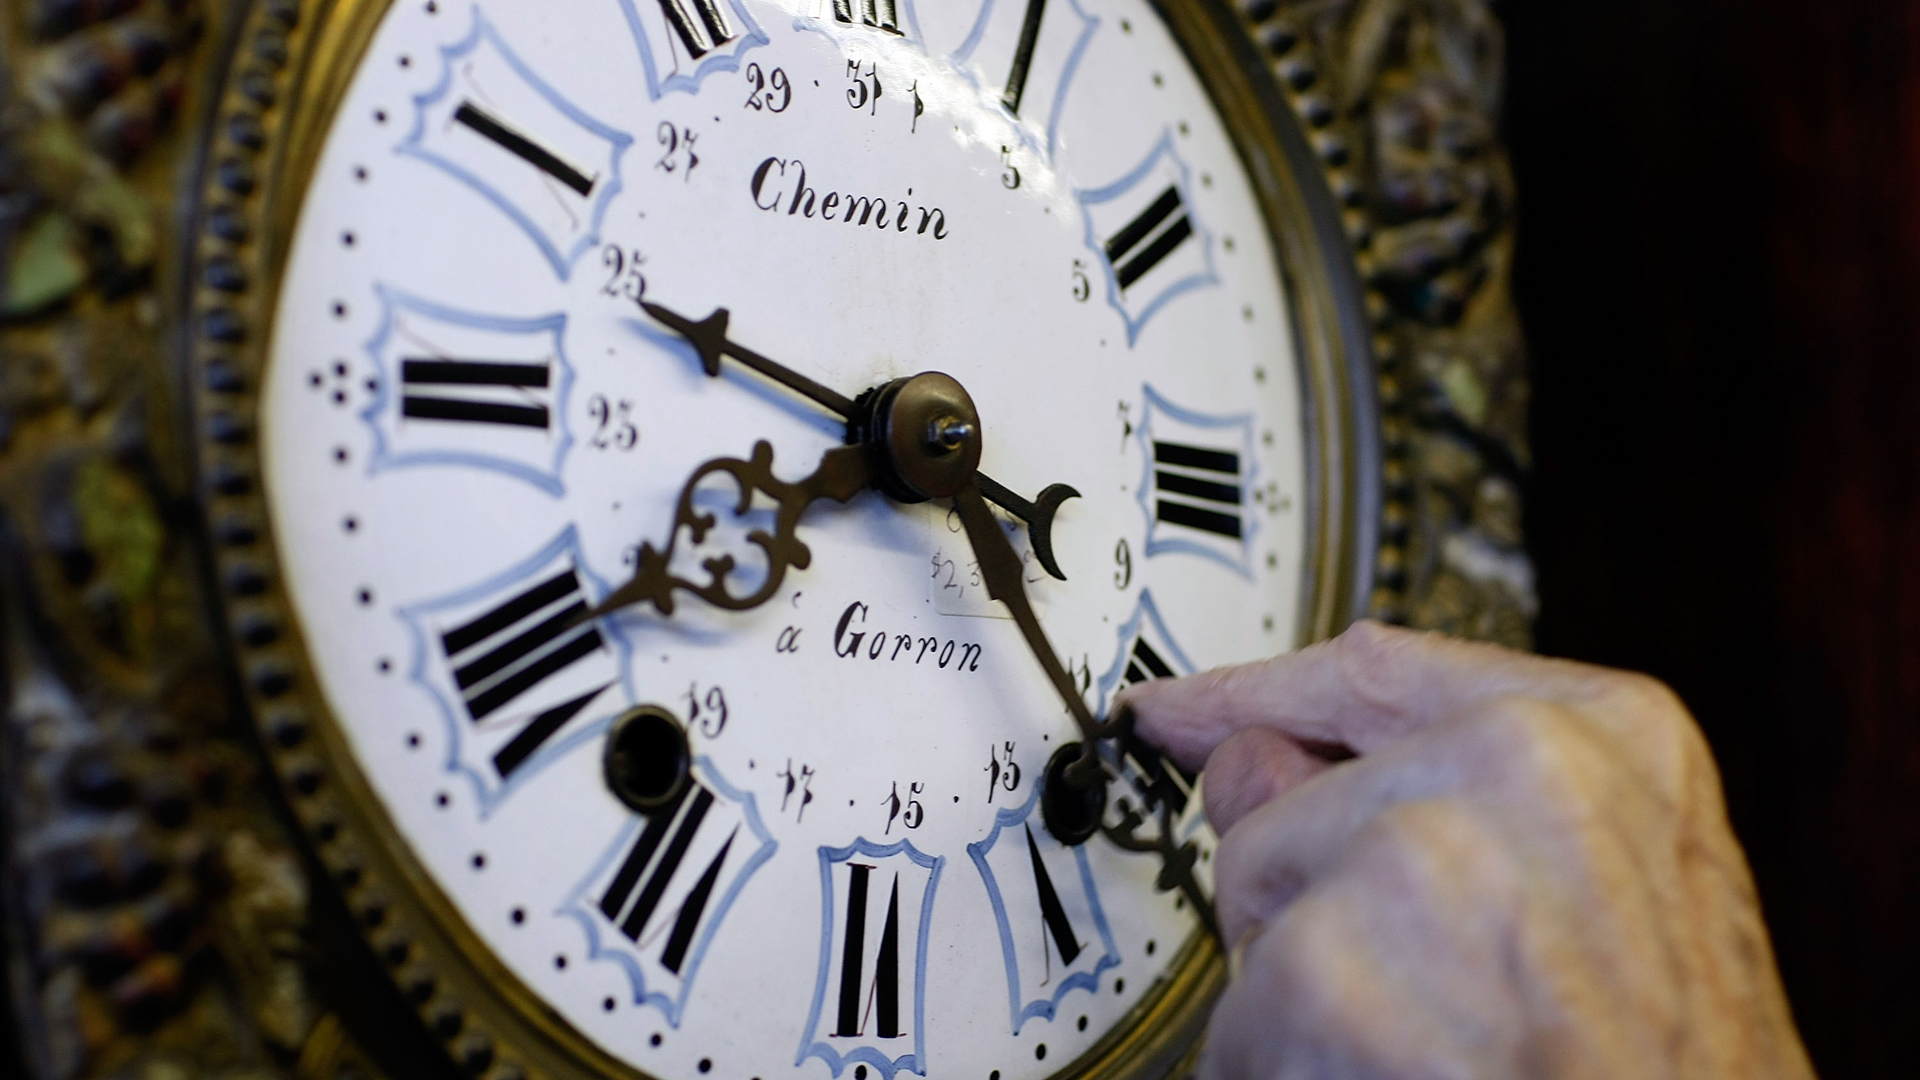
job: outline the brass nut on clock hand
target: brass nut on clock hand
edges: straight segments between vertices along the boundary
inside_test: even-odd
[[[962,443],[974,436],[975,430],[971,423],[950,416],[937,418],[929,425],[927,437],[928,447],[936,452],[948,452],[959,448]]]
[[[928,372],[880,385],[858,396],[848,422],[847,442],[868,447],[876,487],[895,500],[913,504],[933,498],[951,497],[974,479],[981,456],[982,443],[978,411],[965,389],[953,378],[941,372]]]
[[[641,705],[618,717],[610,727],[603,755],[603,775],[610,790],[626,806],[644,815],[674,805],[690,783],[691,753],[684,728],[673,714],[656,705]]]

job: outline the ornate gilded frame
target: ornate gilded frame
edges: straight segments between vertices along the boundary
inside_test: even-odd
[[[253,881],[262,858],[281,873],[303,853],[345,901],[346,911],[462,1072],[491,1077],[624,1073],[524,997],[481,991],[512,982],[461,936],[460,922],[404,854],[387,848],[376,805],[353,773],[313,687],[279,582],[253,454],[252,398],[280,261],[326,121],[386,0],[270,0],[221,8],[197,39],[180,7],[153,1],[91,25],[0,28],[16,103],[0,127],[0,146],[33,148],[32,132],[83,114],[92,148],[158,208],[176,198],[183,209],[147,260],[158,273],[130,292],[112,293],[99,279],[0,321],[0,349],[33,349],[48,335],[111,322],[130,303],[170,294],[184,357],[174,366],[156,341],[128,368],[128,386],[151,394],[130,501],[151,506],[179,571],[174,589],[132,598],[198,630],[179,639],[204,684],[225,655],[306,845],[290,847],[269,799],[227,813],[195,802],[195,821],[217,830],[238,821],[263,839],[265,855],[222,852],[226,874]],[[1482,235],[1466,250],[1409,274],[1398,242],[1420,215],[1381,214],[1380,164],[1406,149],[1383,135],[1373,110],[1433,74],[1433,36],[1478,2],[1159,0],[1240,141],[1277,240],[1297,316],[1315,461],[1313,574],[1304,637],[1324,637],[1365,612],[1513,640],[1532,602],[1511,574],[1467,578],[1447,553],[1458,536],[1489,534],[1503,551],[1518,542],[1474,500],[1475,473],[1423,443],[1432,430],[1504,463],[1524,462],[1524,443],[1487,417],[1523,398],[1504,285],[1505,215],[1475,211]],[[59,418],[88,413],[70,386],[19,406],[0,395],[0,407],[48,421],[2,452],[0,478],[21,556],[8,565],[13,728],[23,723],[22,678],[54,663],[57,678],[85,698],[76,721],[101,727],[99,692],[177,713],[180,678],[139,678],[167,665],[92,647],[57,567],[70,558],[35,518],[42,481],[63,457],[96,452],[102,437]],[[172,139],[178,171],[95,134],[116,98],[81,106],[36,100],[31,81],[134,16],[174,21],[167,62],[192,123]],[[288,969],[286,956],[263,955],[261,917],[229,892],[198,915],[218,941],[215,973],[186,983],[158,1028],[125,1022],[57,1072],[89,1076],[128,1061],[182,1054],[177,1030],[210,983],[260,991]],[[1174,1069],[1191,1046],[1223,976],[1217,951],[1197,937],[1135,1023],[1063,1070],[1061,1076],[1151,1075]],[[309,975],[295,1019],[237,1012],[221,1022],[246,1041],[282,1046],[257,1064],[313,1077],[376,1070],[306,959]],[[46,956],[50,908],[17,901],[32,889],[8,888],[9,957]],[[58,959],[13,976],[21,1016],[42,1018]],[[1430,378],[1423,365],[1434,345],[1478,356],[1479,407],[1456,363]],[[27,790],[52,758],[28,748],[0,761],[10,791]],[[1417,286],[1469,269],[1458,307],[1423,305]],[[82,535],[81,554],[111,557],[123,538]],[[202,739],[232,747],[233,732],[208,719]],[[204,531],[164,507],[204,506]],[[110,746],[143,737],[137,724],[104,735]],[[218,595],[219,614],[207,621],[193,595]],[[316,917],[304,901],[284,916],[293,926]],[[78,665],[47,660],[77,639]],[[28,883],[41,868],[14,855],[10,863]],[[1504,170],[1493,147],[1494,193],[1504,199]],[[0,231],[0,250],[23,251],[17,237]],[[56,5],[30,2],[20,22]],[[32,831],[8,821],[16,845]],[[53,821],[72,800],[50,800]],[[1374,426],[1376,388],[1385,418]]]

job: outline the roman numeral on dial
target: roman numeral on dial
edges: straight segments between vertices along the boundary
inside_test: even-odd
[[[374,431],[373,470],[423,465],[490,469],[527,481],[555,495],[563,493],[559,467],[573,444],[564,413],[573,374],[562,349],[565,314],[518,318],[452,308],[381,286],[376,289],[382,306],[381,328],[368,349],[378,375],[371,404],[361,415]]]
[[[1118,766],[1124,787],[1116,787],[1108,803],[1107,825],[1122,826],[1127,810],[1139,812],[1144,819],[1136,835],[1143,839],[1156,837],[1161,830],[1160,808],[1169,807],[1176,841],[1183,843],[1199,834],[1204,819],[1199,801],[1193,797],[1198,779],[1131,733],[1120,740]],[[1142,589],[1133,613],[1117,632],[1114,658],[1096,684],[1103,716],[1120,691],[1143,682],[1191,674],[1197,669],[1172,635],[1162,617],[1152,588]]]
[[[476,618],[443,634],[440,640],[467,713],[475,724],[483,721],[510,704],[537,691],[543,685],[604,648],[604,639],[595,623],[579,621],[589,609],[574,569],[569,567],[507,599]],[[492,757],[496,771],[504,781],[564,725],[610,685],[610,680],[541,709]]]
[[[1178,189],[1169,184],[1150,205],[1105,242],[1105,252],[1122,291],[1132,286],[1193,235],[1191,220],[1185,212]]]
[[[1135,640],[1127,662],[1124,682],[1129,686],[1153,679],[1174,677],[1174,673],[1163,658],[1148,643],[1143,637]]]
[[[738,34],[729,23],[724,11],[716,0],[657,0],[664,18],[674,29],[689,55],[696,59],[738,38]]]
[[[703,868],[683,882],[684,893],[676,910],[663,911],[660,901],[686,864],[686,856],[715,802],[711,791],[691,783],[674,804],[652,815],[600,900],[599,909],[629,941],[648,946],[667,933],[657,958],[661,967],[676,976],[681,972],[689,948],[712,899],[714,890],[740,829],[736,823]],[[709,836],[719,835],[718,830],[709,830]]]
[[[647,815],[635,815],[576,886],[561,911],[581,924],[588,938],[591,960],[613,960],[631,981],[634,1002],[658,1009],[672,1025],[678,1026],[709,943],[730,926],[728,913],[754,874],[776,851],[751,794],[732,787],[706,758],[695,758],[692,778],[675,801]]]
[[[1046,0],[1027,0],[1025,11],[1002,99],[1009,111],[1018,116],[1030,72],[1033,55],[1046,7]]]
[[[862,837],[844,848],[819,848],[824,914],[821,960],[801,1058],[820,1057],[837,1076],[848,1061],[856,1059],[878,1069],[884,1080],[901,1068],[927,1076],[925,1036],[927,940],[936,888],[944,860],[926,855],[904,840],[882,846]]]
[[[1130,731],[1121,739],[1120,748],[1125,776],[1145,810],[1153,810],[1163,803],[1171,806],[1175,820],[1179,821],[1187,811],[1197,779],[1197,774],[1186,771]],[[1135,638],[1126,658],[1126,668],[1122,683],[1129,686],[1155,679],[1172,678],[1179,674],[1149,641],[1144,628]]]
[[[1149,519],[1145,549],[1149,558],[1170,553],[1198,555],[1224,564],[1244,576],[1251,576],[1251,543],[1258,524],[1247,503],[1257,464],[1253,454],[1253,419],[1251,414],[1219,415],[1174,405],[1149,385],[1143,387],[1146,408],[1136,434],[1145,460],[1138,498]]]
[[[1036,901],[1041,917],[1063,967],[1072,964],[1082,950],[1081,942],[1075,933],[1045,863],[1042,859],[1029,822],[1024,828],[1032,870]]]
[[[492,361],[405,358],[401,363],[404,392],[401,414],[408,418],[490,424],[545,429],[550,426],[551,412],[546,404],[507,400],[491,400],[477,392],[489,389],[516,391],[548,389],[551,383],[551,365]]]
[[[556,180],[582,197],[590,196],[596,179],[583,173],[543,146],[490,115],[470,101],[462,101],[454,113],[455,120]]]
[[[454,770],[469,776],[485,811],[556,754],[592,735],[624,702],[621,656],[626,649],[595,621],[582,621],[592,603],[579,569],[577,540],[571,527],[534,556],[488,580],[400,610],[399,614],[416,632],[424,654],[416,659],[414,679],[441,702],[448,717]]]
[[[1008,977],[1010,1030],[1016,1035],[1030,1020],[1052,1021],[1066,994],[1098,991],[1101,972],[1120,963],[1084,848],[1063,846],[1033,820],[1040,785],[1035,784],[1024,806],[999,812],[993,831],[984,839],[968,845],[968,852],[984,882],[995,916]]]
[[[1193,792],[1200,779],[1130,732],[1119,741],[1119,779],[1106,805],[1106,827],[1130,831],[1141,842],[1157,842],[1165,827],[1177,845],[1195,841],[1205,850],[1213,846],[1213,834],[1206,829],[1206,814]],[[1152,588],[1143,588],[1132,612],[1114,637],[1114,659],[1097,681],[1100,715],[1107,715],[1120,691],[1155,678],[1173,678],[1194,673],[1194,664],[1166,626]],[[1194,870],[1203,891],[1213,889],[1212,865],[1203,859]]]
[[[1002,105],[1014,116],[1029,122],[1026,130],[1043,131],[1043,137],[1022,135],[1046,156],[1052,155],[1059,119],[1081,59],[1092,39],[1099,22],[1083,10],[1078,0],[981,0],[969,35],[950,58],[958,66],[970,70],[983,86],[998,89]]]
[[[874,1036],[885,1040],[902,1036],[899,1014],[899,877],[891,879],[879,944],[872,963],[871,983],[863,981],[866,975],[865,946],[871,864],[850,862],[837,1015],[834,1037],[855,1038],[866,1035],[868,1018],[874,1019]]]
[[[1218,283],[1213,267],[1210,235],[1202,226],[1191,203],[1190,169],[1174,149],[1171,133],[1166,133],[1138,166],[1106,187],[1075,192],[1087,216],[1088,240],[1108,278],[1108,300],[1126,319],[1130,346],[1153,316],[1175,298],[1191,290]]]
[[[619,190],[619,162],[632,141],[630,136],[594,118],[558,92],[510,49],[485,17],[476,11],[474,29],[468,38],[444,53],[439,83],[415,100],[414,128],[398,149],[441,169],[448,177],[480,194],[533,241],[561,279],[566,279],[581,253],[597,245],[600,221],[612,196]]]
[[[640,55],[650,100],[658,101],[667,92],[698,93],[702,81],[716,71],[738,71],[741,55],[769,40],[738,0],[618,0]]]
[[[903,34],[895,0],[833,0],[834,21],[845,24],[857,24],[898,35]]]
[[[1231,451],[1158,441],[1153,444],[1155,466],[1156,516],[1159,521],[1235,539],[1241,538],[1244,494],[1241,483],[1239,454]]]

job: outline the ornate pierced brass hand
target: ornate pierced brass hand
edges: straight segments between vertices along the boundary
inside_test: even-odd
[[[635,577],[609,595],[591,613],[596,616],[639,602],[650,602],[663,615],[673,614],[675,590],[689,592],[720,608],[739,611],[759,606],[777,592],[789,567],[805,570],[812,560],[809,548],[795,535],[799,517],[810,504],[824,497],[845,503],[872,481],[864,448],[851,446],[831,448],[823,455],[819,467],[808,477],[790,484],[773,475],[773,447],[763,439],[756,443],[750,460],[717,458],[700,465],[682,488],[672,530],[664,550],[645,542],[640,549]],[[702,565],[710,577],[704,584],[675,576],[670,569],[676,545],[684,533],[698,545],[718,523],[716,515],[695,506],[695,492],[704,479],[717,474],[730,475],[740,492],[732,513],[743,518],[752,508],[756,492],[776,501],[774,532],[753,529],[746,538],[765,552],[769,564],[759,588],[740,596],[729,590],[728,583],[738,564],[730,553],[707,558]]]

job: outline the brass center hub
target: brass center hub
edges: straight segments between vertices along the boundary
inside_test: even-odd
[[[915,502],[953,496],[973,480],[981,457],[982,441],[980,420],[972,399],[958,381],[941,372],[929,372],[893,381],[866,391],[856,400],[854,414],[848,425],[847,442],[869,447],[877,488],[899,502]]]

